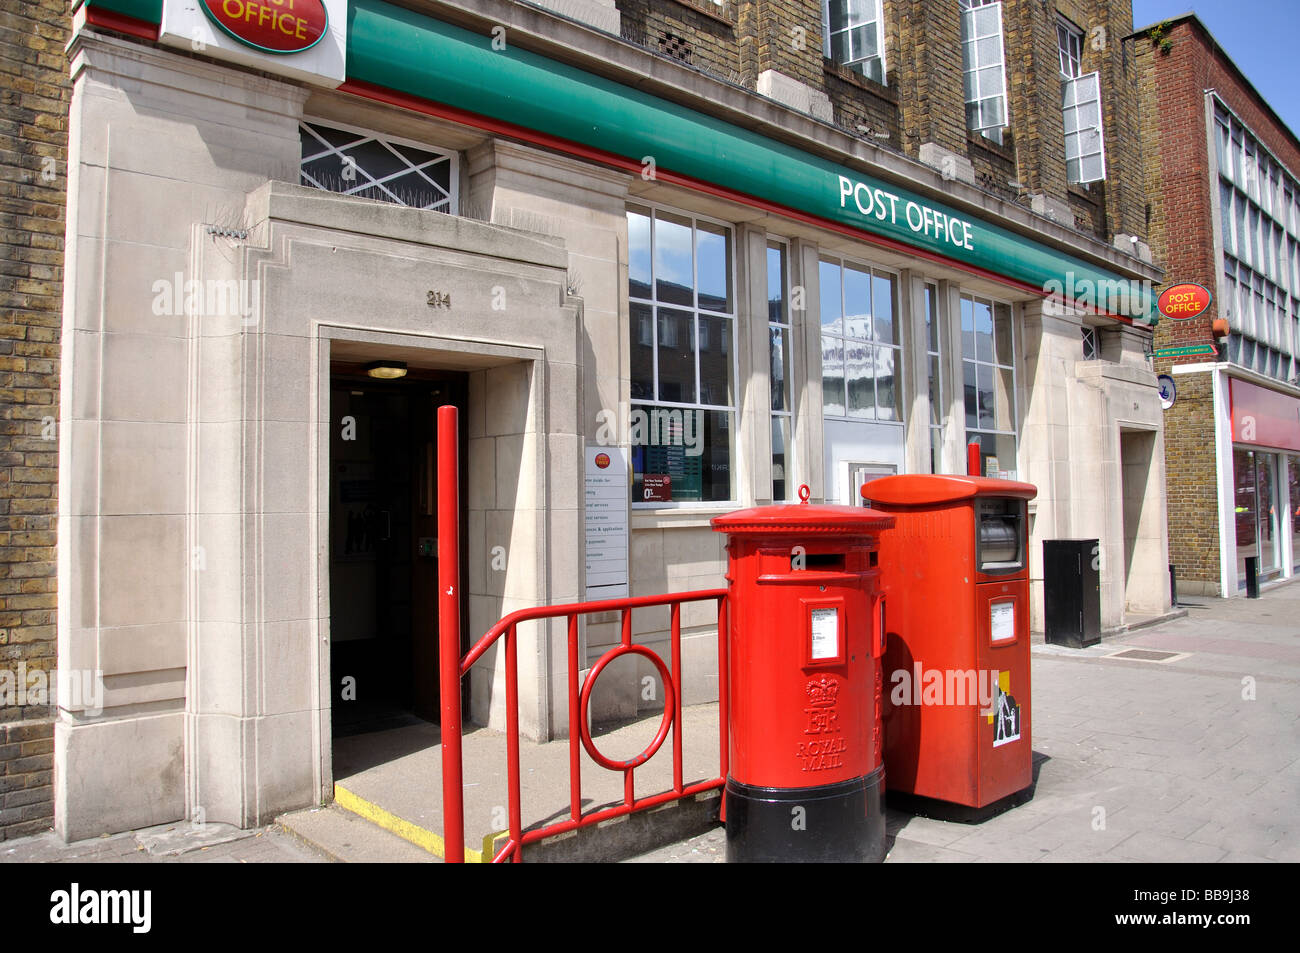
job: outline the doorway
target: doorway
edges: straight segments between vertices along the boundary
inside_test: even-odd
[[[1157,510],[1160,505],[1158,488],[1154,484],[1153,462],[1155,458],[1156,432],[1121,428],[1119,433],[1121,510],[1123,537],[1123,578],[1125,611],[1143,615],[1159,614],[1166,608],[1165,595],[1168,591],[1166,572],[1167,560],[1161,558]]]
[[[1246,558],[1258,558],[1257,569],[1260,579],[1280,573],[1278,495],[1277,482],[1278,454],[1233,447],[1234,476],[1234,499],[1238,590],[1246,587]]]
[[[439,721],[437,579],[437,406],[454,403],[465,414],[468,377],[460,372],[413,369],[401,380],[375,380],[360,365],[331,364],[330,413],[329,546],[331,723],[333,738],[391,729],[420,721]],[[465,432],[460,435],[461,486],[465,486]],[[465,553],[465,500],[461,494],[461,554]]]

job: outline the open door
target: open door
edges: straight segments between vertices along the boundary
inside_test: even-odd
[[[408,725],[414,719],[439,720],[437,580],[436,406],[455,403],[464,413],[467,388],[463,373],[412,370],[404,380],[378,381],[366,377],[363,369],[337,364],[332,369],[329,545],[330,551],[332,719],[335,737]]]
[[[413,619],[412,668],[415,679],[413,705],[415,714],[428,721],[439,721],[440,715],[438,612],[438,576],[439,572],[437,454],[438,435],[437,408],[445,404],[453,404],[460,408],[462,420],[465,414],[464,381],[439,382],[421,397],[420,418],[415,450],[418,460],[413,505],[413,527],[415,546],[412,579]],[[463,446],[459,455],[462,466],[461,485],[465,485],[464,470],[467,454]],[[461,493],[461,528],[465,527],[465,493]],[[462,542],[460,550],[463,555],[467,551]],[[462,565],[461,578],[465,579],[465,571]]]

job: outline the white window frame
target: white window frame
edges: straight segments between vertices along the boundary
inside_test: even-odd
[[[383,134],[330,120],[305,117],[299,123],[300,136],[304,130],[314,137],[321,151],[299,160],[299,177],[305,184],[323,191],[349,196],[375,188],[387,194],[390,199],[382,200],[361,196],[376,201],[384,201],[403,207],[412,207],[385,185],[391,180],[415,172],[433,188],[444,195],[443,199],[420,208],[459,215],[459,157],[456,152],[432,146],[426,143]],[[377,179],[355,162],[351,166],[357,177],[356,183],[342,191],[328,188],[303,170],[304,164],[334,155],[338,157],[341,171],[346,165],[344,151],[372,141],[378,143],[403,164],[404,168]],[[357,139],[341,146],[335,146],[325,141],[313,130],[312,126],[356,135]],[[414,164],[405,156],[393,149],[392,145],[403,146],[437,156],[435,160]],[[428,177],[423,171],[444,161],[448,163],[448,189]]]
[[[1062,104],[1068,181],[1073,184],[1085,184],[1104,180],[1106,176],[1106,159],[1104,135],[1104,113],[1101,97],[1099,72],[1092,72],[1075,78],[1062,80]],[[1098,122],[1095,126],[1085,127],[1079,125],[1079,117],[1090,102],[1095,104]],[[1070,173],[1070,162],[1079,162],[1077,176]],[[1096,166],[1089,167],[1084,164],[1094,159]],[[1095,135],[1095,142],[1089,140],[1091,135]]]
[[[979,426],[979,414],[977,405],[975,428],[970,427],[963,407],[964,446],[969,444],[973,434],[988,434],[992,436],[1010,436],[1015,441],[1018,472],[1019,440],[1018,386],[1020,377],[1016,361],[1018,337],[1016,323],[1016,308],[1009,302],[963,291],[959,295],[960,301],[970,301],[988,305],[994,321],[992,361],[984,361],[978,357],[978,349],[975,356],[967,356],[965,349],[965,334],[963,328],[961,348],[963,375],[960,383],[965,394],[965,368],[967,364],[976,366],[976,392],[978,401],[978,367],[990,367],[995,375],[1000,370],[1011,370],[1011,385],[1009,393],[1011,429],[986,428]],[[1007,307],[1011,333],[1011,364],[998,363],[996,328],[996,312],[999,305]],[[1000,469],[1006,470],[1005,461],[999,459]],[[996,394],[996,377],[993,390]]]
[[[1007,88],[1004,20],[1003,22],[1001,2],[982,2],[978,0],[960,0],[964,103],[967,108],[967,126],[969,130],[1001,144],[1003,130],[1010,122]],[[983,114],[983,104],[993,100],[1001,100],[1000,119],[991,124],[980,124],[978,117],[972,125],[969,109],[974,104],[976,118]],[[979,41],[994,38],[998,40],[998,58],[996,62],[981,62],[978,57]],[[996,8],[997,31],[982,36],[977,33],[978,21],[985,16],[980,12],[988,8]],[[995,89],[986,91],[980,87],[980,75],[997,66],[999,83]],[[968,50],[976,52],[974,62]]]
[[[797,481],[795,471],[795,417],[793,411],[794,388],[793,373],[796,367],[794,332],[790,307],[791,282],[790,277],[790,245],[786,240],[769,236],[766,247],[767,251],[780,250],[785,264],[782,290],[785,309],[782,322],[772,320],[769,313],[768,326],[769,350],[772,329],[783,330],[788,351],[786,356],[792,379],[785,380],[785,410],[778,410],[769,406],[771,417],[787,419],[788,423],[789,439],[786,449],[785,478],[786,493],[782,500],[778,500],[773,492],[773,502],[791,501],[796,498]]]
[[[1082,360],[1087,361],[1100,360],[1100,347],[1097,328],[1089,325],[1083,325],[1081,329],[1082,347]]]
[[[1082,73],[1083,31],[1066,18],[1058,15],[1057,24],[1057,32],[1060,72],[1063,78],[1070,79],[1078,78]]]
[[[827,332],[818,315],[819,340],[829,337],[839,341],[846,355],[848,341],[867,345],[873,349],[873,365],[875,361],[874,349],[889,348],[894,349],[894,385],[897,407],[897,420],[882,419],[875,415],[879,404],[877,377],[873,375],[873,417],[849,414],[847,358],[843,367],[844,375],[844,414],[829,414],[825,412],[823,399],[823,419],[863,424],[905,427],[907,410],[904,388],[904,368],[902,342],[902,310],[899,296],[903,293],[901,278],[897,271],[859,260],[832,254],[824,254],[819,257],[819,295],[825,296],[827,289],[820,287],[820,263],[835,263],[840,267],[841,281],[838,289],[841,329],[839,333]],[[843,322],[845,312],[843,271],[851,265],[866,272],[872,282],[877,276],[893,278],[894,285],[895,328],[898,340],[894,345],[878,341],[875,334],[875,317],[872,313],[870,339],[847,335]]]
[[[839,0],[845,4],[847,22],[844,29],[834,32],[848,34],[850,48],[848,61],[835,60],[833,56],[830,4],[833,0],[822,0],[823,14],[823,53],[826,58],[882,84],[887,84],[887,75],[883,27],[884,13],[882,0]],[[871,56],[854,57],[852,47],[852,31],[869,23],[874,27],[877,53]],[[865,66],[874,60],[879,60],[879,77],[872,76]],[[874,21],[863,17],[863,7],[874,9]]]
[[[923,309],[930,308],[930,321],[933,327],[934,349],[930,347],[930,328],[927,328],[927,335],[924,343],[926,348],[927,396],[933,379],[937,395],[938,407],[931,401],[928,429],[929,443],[932,457],[931,473],[942,472],[937,468],[942,466],[942,450],[945,431],[949,415],[945,398],[947,387],[945,383],[943,334],[947,309],[943,304],[937,283],[926,280],[923,284]],[[931,359],[934,359],[934,378],[931,377],[932,370]]]
[[[652,347],[652,399],[631,398],[631,409],[644,408],[649,412],[657,408],[738,414],[738,395],[741,386],[736,347],[726,348],[727,341],[734,343],[738,322],[737,227],[734,223],[697,214],[692,211],[634,198],[627,205],[650,210],[650,298],[633,297],[627,287],[629,304],[638,304],[650,307],[655,337]],[[696,403],[661,400],[657,398],[659,381],[658,312],[659,307],[692,312],[698,343],[700,314],[728,319],[730,333],[723,341],[723,353],[731,352],[732,405],[701,404],[702,389],[699,345],[695,349]],[[658,212],[692,221],[692,282],[693,304],[660,303],[657,299],[655,242]],[[699,264],[695,234],[701,222],[727,229],[730,236],[730,260],[728,264],[732,300],[729,312],[713,311],[699,307]],[[632,509],[714,509],[736,506],[738,497],[736,461],[741,451],[737,438],[733,441],[729,472],[730,499],[724,500],[631,502]],[[719,429],[730,430],[730,417],[725,417]]]

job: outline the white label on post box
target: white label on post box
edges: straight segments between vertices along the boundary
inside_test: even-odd
[[[811,651],[810,656],[812,660],[835,658],[840,654],[838,642],[839,627],[838,622],[838,608],[812,608],[811,613]]]
[[[996,642],[1013,640],[1015,636],[1015,613],[1014,602],[1006,601],[990,604],[990,619],[991,641]]]

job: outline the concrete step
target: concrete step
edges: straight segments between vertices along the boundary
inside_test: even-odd
[[[335,801],[322,808],[305,809],[278,817],[276,824],[330,861],[349,863],[439,863],[445,855],[442,837],[353,794],[341,785],[335,785]],[[682,841],[717,826],[720,797],[716,790],[610,820],[551,838],[525,848],[524,860],[531,863],[615,862]],[[480,844],[466,845],[465,863],[488,863],[506,840],[506,834],[497,834]]]
[[[443,857],[441,736],[437,724],[417,723],[334,739],[334,802],[438,857]],[[717,824],[719,792],[713,792],[547,839],[524,849],[524,863],[619,860],[699,833]],[[507,741],[505,733],[474,727],[463,735],[465,861],[482,863],[504,844],[508,800]],[[570,809],[570,742],[565,738],[538,745],[523,744],[520,756],[520,792],[523,829],[532,830],[567,817]],[[683,782],[688,785],[717,776],[719,770],[718,713],[716,702],[683,708]],[[609,757],[627,760],[645,748],[659,727],[661,715],[656,711],[629,722],[602,726],[593,739]],[[600,767],[583,752],[581,759],[581,809],[586,815],[623,802],[623,775]],[[636,771],[635,794],[640,799],[671,789],[673,784],[672,741],[668,741]]]
[[[334,803],[325,807],[300,810],[277,818],[277,823],[285,830],[316,851],[334,862],[353,863],[437,863],[441,860],[431,852]]]

